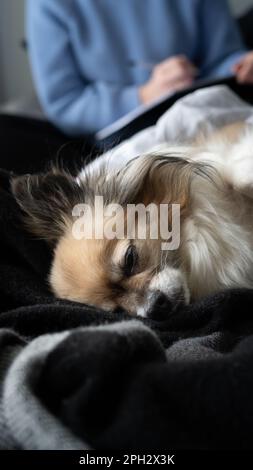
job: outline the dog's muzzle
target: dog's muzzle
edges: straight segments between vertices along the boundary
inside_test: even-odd
[[[181,307],[185,304],[184,290],[183,287],[175,292],[173,296],[168,296],[166,293],[159,291],[150,292],[149,297],[148,305],[144,316],[151,319],[158,321],[162,321],[168,319],[169,316],[177,311]]]

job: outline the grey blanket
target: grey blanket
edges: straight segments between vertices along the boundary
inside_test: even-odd
[[[132,320],[79,328],[53,334],[42,335],[31,341],[27,341],[11,330],[2,329],[0,335],[1,379],[0,418],[0,449],[102,449],[135,450],[195,448],[201,449],[234,448],[250,448],[253,425],[253,407],[252,403],[253,383],[252,371],[253,363],[252,317],[253,295],[251,291],[238,291],[212,298],[179,313],[176,318],[170,318],[166,324],[145,326],[141,321]],[[63,316],[67,305],[62,305]]]

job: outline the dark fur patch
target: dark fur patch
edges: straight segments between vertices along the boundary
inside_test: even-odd
[[[62,234],[66,228],[67,220],[71,215],[74,205],[80,202],[84,202],[84,194],[83,189],[79,186],[74,178],[69,173],[57,169],[53,169],[49,172],[44,174],[34,175],[25,175],[12,179],[12,191],[19,205],[25,214],[25,223],[29,231],[50,242],[55,242]]]

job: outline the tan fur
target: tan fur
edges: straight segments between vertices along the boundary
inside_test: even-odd
[[[136,274],[127,279],[122,272],[125,253],[129,244],[129,240],[90,240],[84,239],[79,241],[73,238],[72,234],[69,230],[62,238],[56,248],[50,279],[50,283],[55,294],[58,297],[94,305],[109,310],[120,308],[134,314],[136,310],[136,306],[142,303],[145,292],[154,272],[160,261],[160,240],[140,240],[135,242],[140,256],[140,260]]]

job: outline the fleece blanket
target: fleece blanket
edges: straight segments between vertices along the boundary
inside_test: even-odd
[[[138,450],[191,449],[248,449],[252,447],[253,415],[253,290],[237,290],[224,292],[183,308],[162,322],[107,313],[85,305],[54,299],[47,282],[51,254],[44,242],[33,238],[23,228],[19,210],[10,192],[10,174],[0,171],[0,437],[0,449],[69,449]],[[244,104],[245,120],[253,111]]]

